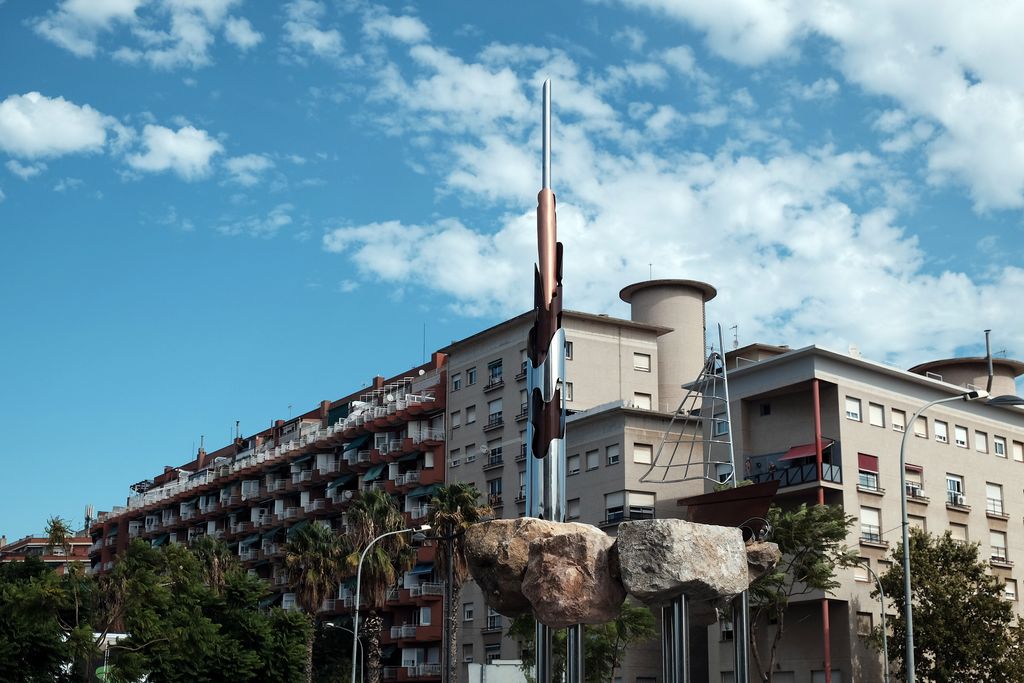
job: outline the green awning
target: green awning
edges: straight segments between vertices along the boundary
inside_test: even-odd
[[[380,476],[384,469],[385,464],[379,464],[370,468],[364,476],[363,478],[363,482],[371,482],[375,480]]]
[[[275,534],[284,527],[276,527],[261,535],[264,540],[272,538]]]
[[[393,645],[389,645],[382,648],[381,653],[381,658],[386,659],[392,655],[397,651],[397,646]]]
[[[367,443],[369,439],[370,434],[365,434],[346,444],[343,449],[345,452],[358,449]]]
[[[163,534],[152,540],[151,546],[155,547],[160,546],[166,543],[169,538],[169,534]]]
[[[408,494],[409,497],[433,496],[439,488],[435,483],[434,485],[424,486],[418,487]]]
[[[308,524],[308,520],[302,520],[297,523],[288,529],[287,534],[287,538],[291,539],[296,532]]]
[[[355,475],[350,473],[336,479],[329,484],[326,488],[326,490],[328,493],[334,489],[347,483],[355,478]]]
[[[240,546],[243,547],[250,545],[261,539],[260,538],[260,534],[254,534],[240,542]]]
[[[280,602],[283,597],[283,593],[278,593],[262,600],[259,603],[259,608],[265,609],[274,605]]]
[[[291,461],[291,465],[299,464],[303,463],[312,459],[314,454],[309,454],[304,456],[303,456]]]
[[[403,456],[397,459],[397,462],[408,462],[417,460],[420,454],[419,452],[415,452]]]
[[[345,403],[328,410],[328,425],[333,425],[340,419],[348,418],[349,412],[349,404]]]
[[[118,528],[115,523],[109,530],[107,534],[107,538],[111,537],[116,536],[118,532]]]

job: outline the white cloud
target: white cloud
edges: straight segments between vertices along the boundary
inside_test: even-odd
[[[129,166],[136,170],[148,172],[159,172],[172,170],[184,179],[189,181],[199,179],[209,174],[212,156],[223,152],[223,146],[205,131],[191,126],[185,126],[176,131],[157,125],[145,125],[142,135],[142,143],[146,149],[144,153],[130,155],[127,159]]]
[[[2,189],[0,189],[0,203],[1,203],[6,200],[6,196]]]
[[[354,291],[359,288],[360,284],[356,281],[348,279],[344,279],[338,283],[338,291],[342,293],[349,293]]]
[[[820,78],[810,84],[794,84],[790,89],[793,95],[799,99],[807,101],[816,100],[823,100],[835,97],[839,91],[839,85],[833,78]]]
[[[395,16],[385,15],[374,16],[366,20],[363,28],[365,33],[373,38],[385,36],[410,44],[425,42],[429,39],[429,30],[421,20],[412,16]]]
[[[147,0],[64,0],[57,8],[46,15],[35,20],[32,24],[35,31],[44,38],[80,57],[93,57],[97,51],[96,41],[100,33],[111,29],[118,23],[132,24],[136,19],[135,11]]]
[[[889,150],[904,151],[916,145],[925,151],[930,182],[939,185],[958,182],[968,188],[978,210],[1024,208],[1024,149],[1019,131],[1024,130],[1024,78],[1016,66],[1024,62],[1024,4],[991,2],[963,3],[946,0],[933,3],[894,3],[883,0],[801,3],[794,0],[727,0],[715,4],[692,0],[620,0],[627,6],[644,8],[695,26],[706,33],[708,45],[717,53],[739,64],[754,65],[795,55],[802,37],[814,35],[833,43],[832,58],[847,80],[872,94],[890,97],[913,118],[922,118],[935,127],[934,134],[921,128],[887,142]]]
[[[285,203],[275,206],[266,216],[250,216],[244,219],[224,221],[216,228],[219,233],[230,236],[247,235],[252,237],[268,239],[273,237],[283,228],[291,225],[293,221],[290,214],[294,209],[293,205]]]
[[[340,32],[336,29],[322,29],[319,24],[326,10],[322,2],[314,0],[293,0],[286,5],[287,20],[284,25],[285,34],[284,39],[289,45],[301,52],[310,52],[322,58],[333,59],[341,55],[343,48],[343,40]]]
[[[236,17],[231,17],[227,19],[224,28],[224,35],[226,40],[245,52],[257,45],[263,40],[263,34],[255,30],[247,19]]]
[[[627,26],[615,32],[612,36],[612,42],[625,44],[627,48],[634,52],[640,52],[643,48],[647,40],[646,34],[639,28],[632,26]]]
[[[58,181],[53,188],[54,191],[59,192],[76,189],[84,184],[81,179],[70,177],[63,178]]]
[[[0,149],[12,155],[27,158],[59,156],[63,154],[101,151],[107,141],[107,130],[113,127],[120,136],[126,132],[113,118],[104,115],[87,105],[77,105],[61,97],[49,98],[37,92],[30,92],[23,95],[11,95],[0,103]]]
[[[257,184],[261,179],[264,172],[274,167],[274,162],[267,157],[259,154],[249,154],[227,159],[224,164],[229,173],[232,182],[247,187]]]
[[[45,163],[39,162],[35,163],[21,164],[16,159],[11,159],[6,162],[5,166],[11,173],[19,177],[23,180],[27,180],[45,171],[47,167]]]

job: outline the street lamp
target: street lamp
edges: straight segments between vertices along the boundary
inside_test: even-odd
[[[355,631],[336,624],[333,622],[325,622],[324,625],[331,628],[334,628],[351,633],[356,637],[356,642],[362,650],[362,653],[358,659],[353,660],[352,665],[354,671],[357,666],[363,667],[362,663],[365,657],[365,646],[363,646],[361,642],[355,634]],[[360,675],[360,680],[363,678]]]
[[[885,606],[885,596],[882,585],[878,576],[875,571],[870,568],[870,558],[860,558],[864,560],[864,566],[875,581],[880,595],[881,613],[881,627],[883,650],[884,674],[884,683],[889,683],[890,677],[887,638],[886,609]]]
[[[904,610],[906,634],[905,653],[906,683],[915,683],[915,665],[914,661],[911,586],[910,558],[907,504],[908,506],[905,458],[905,448],[909,434],[916,424],[916,420],[929,408],[937,404],[960,400],[969,401],[986,398],[989,394],[982,390],[974,390],[953,396],[935,400],[928,403],[918,410],[905,426],[900,448],[900,469],[903,555],[904,593]]]
[[[410,528],[394,531],[384,533],[371,540],[365,549],[361,553],[357,569],[357,581],[354,600],[353,633],[353,644],[352,648],[353,660],[357,655],[358,637],[359,607],[361,587],[361,573],[363,560],[368,552],[376,542],[386,537],[398,534],[407,533],[412,533],[417,534],[431,529],[431,527],[428,523],[416,528]],[[355,667],[353,665],[351,675],[351,683],[356,683]]]

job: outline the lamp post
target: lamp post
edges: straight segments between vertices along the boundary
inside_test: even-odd
[[[325,626],[338,629],[346,632],[353,633],[356,642],[362,652],[358,659],[354,659],[352,663],[353,671],[355,671],[357,664],[361,668],[363,667],[362,663],[365,657],[365,648],[353,630],[344,627],[331,622],[325,622]],[[362,680],[362,676],[359,676],[360,680]]]
[[[417,533],[429,530],[431,528],[429,524],[425,524],[419,527],[403,529],[384,533],[372,539],[365,549],[361,553],[357,569],[357,581],[354,600],[353,631],[353,643],[352,650],[353,662],[357,656],[358,638],[359,608],[361,588],[361,573],[363,560],[368,552],[373,546],[378,541],[389,536],[405,533]],[[353,665],[351,675],[351,683],[356,683],[355,667]]]
[[[883,650],[884,676],[883,683],[889,683],[890,679],[889,662],[887,640],[887,630],[885,600],[885,596],[883,588],[879,578],[875,571],[871,569],[869,562],[869,558],[861,558],[865,560],[864,566],[875,581],[880,596],[881,614],[881,627]]]
[[[973,390],[954,396],[935,400],[928,403],[914,413],[909,423],[905,425],[900,448],[900,473],[902,528],[904,589],[904,612],[906,633],[905,654],[906,683],[915,683],[915,665],[914,661],[912,611],[910,558],[907,503],[908,505],[905,459],[905,450],[907,439],[917,420],[928,408],[938,404],[960,400],[969,401],[987,397],[987,392],[977,390]]]

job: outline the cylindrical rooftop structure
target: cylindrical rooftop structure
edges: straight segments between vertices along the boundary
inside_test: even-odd
[[[938,360],[920,364],[909,369],[913,373],[926,376],[931,376],[951,384],[966,387],[970,386],[985,389],[988,383],[988,359],[984,357],[963,357]],[[993,379],[990,394],[995,396],[1016,394],[1016,378],[1024,373],[1024,362],[1012,359],[994,357],[992,361],[993,371]]]
[[[707,283],[692,280],[672,279],[656,279],[631,284],[620,291],[620,298],[631,305],[631,317],[632,321],[672,328],[670,332],[659,336],[657,344],[658,357],[657,362],[659,395],[657,408],[666,412],[675,412],[684,396],[683,384],[694,381],[700,373],[705,361],[705,325],[704,304],[718,295],[716,289]]]

